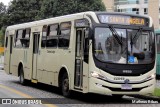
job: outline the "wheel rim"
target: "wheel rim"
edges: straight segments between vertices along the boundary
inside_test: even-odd
[[[68,92],[69,90],[69,83],[68,79],[65,79],[63,82],[63,90],[64,92]]]

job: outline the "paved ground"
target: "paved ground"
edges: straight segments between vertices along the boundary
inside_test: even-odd
[[[160,104],[127,104],[125,103],[130,103],[134,100],[143,100],[141,99],[135,98],[127,96],[125,96],[121,99],[117,99],[110,96],[97,95],[93,94],[85,95],[78,93],[74,93],[74,97],[73,95],[72,99],[64,98],[61,94],[58,88],[42,84],[30,84],[26,86],[22,86],[18,81],[19,81],[19,78],[14,76],[6,75],[4,71],[1,70],[0,73],[0,98],[49,98],[53,100],[59,100],[59,104],[49,105],[40,105],[42,106],[55,107],[53,106],[68,107],[136,107],[159,107],[160,105]],[[158,88],[160,86],[160,82],[158,80],[157,85]],[[4,105],[0,105],[0,107],[3,107]],[[8,105],[8,107],[10,107],[10,105]],[[25,105],[29,107],[31,106]],[[64,103],[65,101],[65,104],[61,104]],[[18,106],[13,105],[16,107]],[[7,105],[4,106],[6,107]],[[19,106],[21,106],[20,104]],[[35,104],[34,106],[36,106]]]

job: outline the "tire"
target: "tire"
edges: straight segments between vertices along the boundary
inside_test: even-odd
[[[70,97],[71,95],[71,91],[69,89],[69,81],[67,73],[65,73],[62,78],[61,83],[61,87],[63,96],[66,97]]]
[[[123,95],[121,95],[113,94],[112,96],[117,99],[122,99]]]
[[[26,79],[24,77],[24,72],[22,66],[20,69],[20,73],[19,80],[20,84],[25,85],[26,85]]]

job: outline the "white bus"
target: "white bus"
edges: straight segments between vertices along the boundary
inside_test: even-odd
[[[151,18],[147,16],[134,15],[130,14],[120,13],[94,12],[85,12],[63,16],[37,21],[15,25],[7,27],[5,37],[5,57],[4,68],[6,73],[12,75],[19,76],[21,84],[25,84],[27,79],[34,83],[42,83],[60,87],[64,96],[68,97],[71,93],[71,91],[76,91],[84,93],[96,93],[106,95],[111,95],[121,97],[128,94],[143,94],[152,93],[155,87],[156,55],[155,40],[153,23]]]

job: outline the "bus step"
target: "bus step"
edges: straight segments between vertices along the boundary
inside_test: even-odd
[[[83,88],[79,86],[74,86],[74,89],[78,90],[83,91]]]

